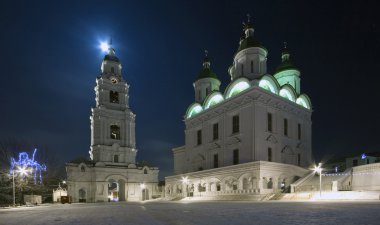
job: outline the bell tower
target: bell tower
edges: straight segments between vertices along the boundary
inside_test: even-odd
[[[91,140],[90,155],[91,159],[97,163],[110,164],[114,164],[118,165],[135,163],[136,154],[135,129],[135,115],[129,107],[129,86],[123,78],[121,73],[122,67],[120,61],[116,55],[115,51],[112,47],[108,47],[108,53],[105,55],[101,65],[101,74],[97,77],[95,89],[96,97],[96,106],[92,108],[92,114],[90,118],[91,122]]]

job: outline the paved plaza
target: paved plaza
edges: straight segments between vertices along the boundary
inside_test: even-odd
[[[133,203],[116,203],[78,204],[64,205],[58,204],[26,208],[8,209],[0,209],[0,225],[17,225],[24,224],[33,225],[56,224],[68,224],[115,225],[119,224],[148,225],[160,225],[164,224],[177,225],[205,225],[232,224],[236,225],[241,224],[256,224],[260,225],[271,224],[291,225],[306,224],[310,225],[319,224],[342,224],[346,225],[353,224],[357,225],[362,224],[370,225],[373,224],[379,224],[380,218],[380,201],[354,202],[277,202],[273,201],[267,202],[157,202]]]

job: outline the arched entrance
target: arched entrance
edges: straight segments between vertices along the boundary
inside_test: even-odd
[[[108,184],[108,201],[116,202],[119,201],[126,201],[126,183],[124,178],[120,176],[114,175],[107,177],[106,179]]]
[[[147,188],[143,188],[142,191],[142,201],[149,200],[149,189]]]
[[[116,180],[111,179],[110,181],[109,179],[108,186],[108,200],[111,201],[115,202],[119,201],[119,186],[118,182],[114,181]]]
[[[79,190],[79,196],[78,201],[81,202],[86,202],[86,192],[83,188]]]

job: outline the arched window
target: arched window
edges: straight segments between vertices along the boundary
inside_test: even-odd
[[[119,103],[119,97],[118,92],[114,91],[110,91],[110,102],[113,103]]]
[[[114,67],[111,67],[111,73],[114,73]]]
[[[144,174],[148,174],[148,173],[147,169],[144,169]]]
[[[110,132],[111,130],[110,135],[111,139],[121,140],[120,139],[120,127],[116,125],[111,125],[110,128]]]
[[[120,162],[119,161],[118,159],[119,159],[118,155],[114,155],[114,160],[112,160],[116,163]]]
[[[81,168],[81,172],[85,172],[85,168],[82,164]]]

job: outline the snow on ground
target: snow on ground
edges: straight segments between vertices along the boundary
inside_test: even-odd
[[[88,225],[116,225],[120,224],[147,225],[160,225],[164,224],[177,225],[225,225],[254,224],[263,225],[270,224],[293,225],[306,224],[310,225],[321,224],[325,225],[340,224],[348,225],[353,224],[364,224],[369,225],[380,224],[380,201],[360,201],[328,202],[322,201],[310,202],[278,202],[274,201],[264,202],[174,202],[154,201],[156,202],[136,203],[108,203],[60,205],[60,204],[28,208],[8,209],[0,209],[0,225],[19,225],[24,224],[33,225],[56,224],[64,225],[69,224]]]

